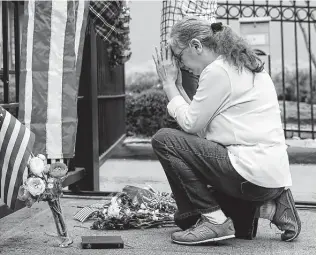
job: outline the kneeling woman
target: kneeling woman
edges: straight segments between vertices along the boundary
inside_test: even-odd
[[[290,189],[284,188],[292,185],[287,152],[276,91],[270,76],[263,68],[263,64],[243,39],[226,26],[219,23],[213,24],[195,17],[188,17],[178,22],[172,30],[168,47],[162,49],[154,58],[158,74],[169,101],[167,108],[170,115],[176,119],[183,131],[165,128],[158,131],[152,139],[153,148],[165,172],[178,206],[179,216],[184,218],[198,212],[201,216],[197,223],[189,229],[172,233],[172,241],[182,244],[193,244],[225,239],[234,237],[235,231],[232,220],[227,218],[210,192],[207,186],[233,197],[245,200],[264,203],[260,208],[260,217],[268,219],[284,232],[281,237],[283,241],[291,241],[300,234],[301,225]],[[199,76],[199,86],[192,101],[184,99],[176,86],[181,82],[177,80],[180,66],[187,69]]]

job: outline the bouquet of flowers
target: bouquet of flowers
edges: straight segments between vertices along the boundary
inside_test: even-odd
[[[97,212],[94,215],[95,220],[91,228],[94,229],[110,230],[117,229],[140,229],[156,227],[169,226],[169,225],[174,226],[174,220],[173,216],[177,209],[177,206],[174,199],[171,194],[156,191],[149,187],[144,189],[132,186],[126,186],[123,190],[111,199],[111,201],[108,207]]]
[[[35,157],[34,156],[29,160],[28,165],[28,176],[25,182],[20,186],[18,194],[18,199],[25,202],[26,206],[30,208],[35,202],[43,201],[47,201],[53,215],[57,230],[58,235],[62,241],[59,247],[66,247],[70,245],[73,241],[69,236],[60,204],[60,197],[62,194],[62,183],[65,178],[68,171],[67,166],[63,163],[59,162],[48,164],[45,155],[40,154]]]

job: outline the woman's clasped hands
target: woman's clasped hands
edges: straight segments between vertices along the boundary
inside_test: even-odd
[[[156,46],[155,49],[155,54],[153,54],[153,59],[155,63],[158,76],[161,82],[163,87],[175,85],[179,75],[181,78],[181,73],[178,65],[172,53],[170,46],[164,46],[166,47],[161,47],[160,52],[160,54]]]

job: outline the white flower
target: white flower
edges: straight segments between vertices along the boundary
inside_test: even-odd
[[[47,187],[50,189],[52,189],[54,186],[54,184],[52,183],[48,183]]]
[[[54,178],[48,178],[47,182],[50,183],[54,183]]]
[[[118,218],[120,214],[120,209],[121,209],[117,200],[119,200],[115,197],[114,196],[111,200],[111,203],[108,208],[107,213],[109,217],[114,217]]]
[[[128,216],[130,216],[132,212],[131,211],[128,207],[126,210],[125,208],[125,214]]]
[[[155,215],[154,214],[152,218],[154,221],[158,221],[160,219]]]
[[[45,167],[45,165],[42,159],[41,159],[37,157],[33,157],[30,161],[29,163],[29,167],[31,171],[34,175],[41,176],[42,176],[43,171]]]
[[[26,180],[26,186],[28,190],[33,196],[37,196],[41,194],[45,191],[45,185],[44,181],[40,178],[35,177],[31,177]]]
[[[39,158],[44,162],[46,162],[46,157],[42,154],[38,154],[37,157]]]

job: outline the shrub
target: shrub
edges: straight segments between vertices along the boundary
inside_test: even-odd
[[[283,100],[284,99],[288,101],[297,101],[297,94],[296,75],[296,71],[287,69],[284,72],[284,76],[285,90],[283,94],[282,71],[272,77],[277,91],[279,100]],[[311,94],[313,93],[313,101],[315,104],[316,100],[315,94],[316,82],[316,74],[313,75],[312,80],[312,93],[310,87],[310,83],[309,70],[305,69],[299,69],[298,74],[299,96],[299,101],[304,102],[311,103]]]
[[[175,120],[168,114],[166,106],[167,106],[168,100],[165,94],[162,90],[153,89],[149,89],[138,94],[127,95],[126,100],[126,129],[128,135],[140,135],[149,137],[153,135],[160,129],[164,127],[179,128],[179,127]]]
[[[139,93],[146,90],[154,88],[159,89],[160,87],[159,79],[157,74],[153,71],[147,71],[145,72],[135,72],[130,75],[127,77],[126,86],[126,92],[131,93]]]

